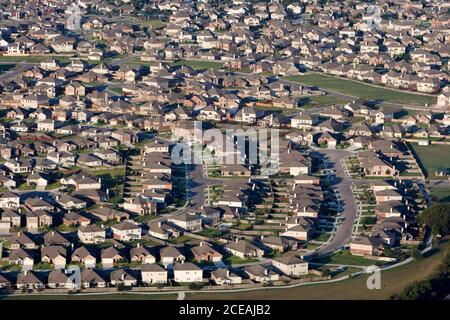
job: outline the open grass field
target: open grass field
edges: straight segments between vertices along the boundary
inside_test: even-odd
[[[448,187],[431,187],[430,190],[430,195],[433,202],[444,203],[450,203],[450,188]]]
[[[371,290],[367,289],[366,283],[368,275],[360,275],[349,279],[334,283],[329,283],[309,285],[286,289],[269,289],[251,291],[236,293],[190,293],[186,295],[186,299],[212,299],[235,300],[270,299],[290,299],[294,300],[309,299],[336,299],[340,300],[357,299],[367,300],[380,299],[389,299],[395,293],[402,291],[406,286],[415,281],[419,281],[424,279],[431,275],[435,269],[441,262],[443,258],[450,248],[450,242],[441,243],[438,249],[434,250],[430,255],[419,260],[415,260],[405,265],[381,272],[381,290]]]
[[[0,63],[17,63],[21,62],[30,63],[39,63],[46,60],[50,59],[54,59],[58,61],[60,63],[69,63],[70,61],[70,57],[66,56],[50,55],[34,55],[32,56],[0,56]]]
[[[214,61],[207,61],[187,60],[181,60],[174,63],[172,64],[175,66],[183,65],[192,67],[194,69],[199,69],[197,70],[206,69],[212,69],[210,68],[217,70],[223,68],[223,63]]]
[[[450,145],[438,145],[420,146],[414,143],[409,144],[417,156],[425,169],[425,174],[428,178],[432,179],[437,178],[435,174],[435,170],[439,168],[450,168]]]
[[[368,100],[374,100],[393,103],[417,105],[431,104],[436,103],[436,97],[425,95],[397,91],[382,87],[378,87],[354,81],[348,80],[342,78],[314,73],[308,73],[308,74],[284,77],[284,79],[300,83],[311,86],[316,86],[328,90],[361,98]]]
[[[165,26],[167,23],[164,22],[160,20],[156,19],[144,19],[146,20],[141,20],[138,22],[142,25],[149,27],[151,27],[151,29],[156,30],[154,29],[159,29]]]
[[[303,108],[307,109],[309,108],[325,106],[341,104],[345,104],[352,101],[349,99],[341,99],[334,96],[328,95],[322,95],[318,96],[313,96],[304,98],[300,100],[300,106]]]

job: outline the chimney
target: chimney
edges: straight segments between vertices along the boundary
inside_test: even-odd
[[[141,247],[140,246],[140,243],[137,243],[137,248]]]

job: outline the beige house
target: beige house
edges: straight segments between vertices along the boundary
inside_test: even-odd
[[[80,226],[78,230],[78,236],[81,242],[85,244],[96,244],[104,242],[106,237],[105,230],[104,230],[96,225],[92,224],[90,225],[84,226]]]
[[[138,195],[133,199],[129,199],[129,201],[124,201],[123,206],[125,211],[127,211],[138,214],[139,215],[156,214],[157,210],[157,206],[155,202],[150,199],[149,198]]]
[[[225,250],[236,256],[240,257],[241,258],[260,258],[263,256],[264,252],[261,248],[259,248],[252,244],[244,240],[235,240],[237,241],[231,243],[224,246]]]
[[[142,282],[150,284],[155,283],[163,283],[163,284],[167,283],[168,277],[168,273],[166,269],[165,269],[161,266],[157,264],[153,263],[154,264],[146,264],[142,267],[141,272],[141,274]]]
[[[136,277],[129,272],[123,269],[119,269],[112,271],[110,274],[110,281],[112,285],[116,286],[122,284],[126,286],[136,286],[138,281]]]
[[[358,255],[371,255],[369,256],[375,255],[376,251],[377,244],[374,240],[373,238],[365,236],[359,236],[355,238],[350,242],[350,250],[351,254]]]
[[[20,205],[20,198],[18,194],[8,191],[0,193],[0,208],[4,209],[7,208],[18,208]]]
[[[221,261],[223,256],[218,252],[211,247],[210,245],[203,241],[201,242],[200,242],[199,246],[194,247],[191,249],[192,253],[193,254],[196,261],[200,262],[204,261],[217,262]]]
[[[305,261],[295,256],[282,256],[284,257],[279,257],[273,260],[272,261],[272,265],[288,276],[293,276],[297,277],[299,276],[308,274],[308,262]]]
[[[183,263],[186,259],[184,255],[176,248],[171,246],[167,246],[169,247],[164,247],[160,249],[160,255],[161,263],[166,267],[173,265],[175,263]]]
[[[200,216],[195,214],[188,214],[184,213],[178,215],[172,216],[168,218],[168,222],[173,224],[185,230],[190,231],[197,231],[202,229],[202,220]]]
[[[137,261],[146,264],[152,264],[156,263],[156,259],[154,255],[152,255],[146,247],[142,246],[138,243],[137,247],[131,248],[130,251],[130,258],[132,262],[136,262]]]
[[[41,249],[41,261],[53,264],[55,269],[61,269],[65,268],[66,264],[66,250],[64,247],[60,246],[46,246]]]
[[[233,284],[238,284],[242,283],[242,278],[229,270],[229,269],[224,268],[220,268],[211,272],[211,279],[218,285],[223,285],[228,284],[226,285]]]
[[[203,269],[199,267],[193,263],[189,262],[185,262],[187,263],[178,263],[174,264],[173,268],[174,274],[174,279],[175,281],[180,283],[197,282],[202,282],[203,278]]]
[[[83,247],[76,248],[72,254],[71,259],[72,262],[81,263],[87,268],[95,268],[96,264],[96,257],[93,252],[92,252],[87,248],[83,246]]]
[[[374,192],[375,198],[377,203],[385,202],[390,201],[402,201],[403,197],[398,191],[390,189],[385,190],[375,191]]]
[[[141,239],[141,230],[140,226],[134,223],[129,222],[125,221],[127,222],[122,222],[111,227],[111,230],[113,234],[113,238],[117,240],[126,241],[131,241]]]
[[[279,280],[279,274],[265,266],[258,264],[257,265],[253,265],[244,267],[244,272],[248,275],[250,279],[260,283],[265,283]]]

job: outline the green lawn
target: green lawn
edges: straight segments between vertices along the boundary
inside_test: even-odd
[[[320,242],[325,242],[329,239],[331,234],[329,233],[324,232],[322,233],[318,233],[314,235],[313,239]]]
[[[284,77],[284,79],[312,86],[316,86],[324,89],[354,96],[367,100],[377,100],[394,103],[401,103],[415,105],[423,105],[436,103],[436,97],[405,92],[401,92],[382,87],[376,87],[362,83],[331,76],[314,73],[308,73],[308,74]]]
[[[193,241],[198,241],[200,240],[184,235],[182,236],[168,240],[173,244],[178,244]]]
[[[21,184],[17,187],[17,190],[26,191],[31,190],[35,190],[36,188],[36,186],[32,184],[28,184],[25,182]]]
[[[48,185],[47,185],[45,189],[48,190],[52,190],[60,187],[61,185],[60,181],[59,180],[55,181],[55,182]]]
[[[157,218],[159,216],[155,215],[142,215],[137,217],[133,220],[139,223],[142,223],[150,221]]]
[[[316,107],[317,107],[340,104],[345,104],[351,101],[350,99],[337,98],[337,97],[329,95],[322,95],[318,96],[313,96],[300,99],[300,105],[301,107],[306,109]]]
[[[0,63],[17,63],[21,62],[30,63],[39,63],[46,60],[51,59],[55,59],[60,63],[67,63],[71,62],[70,57],[66,56],[50,55],[38,55],[34,56],[0,56]]]
[[[422,164],[425,170],[425,175],[429,178],[437,178],[435,174],[435,170],[439,168],[450,168],[450,145],[438,145],[420,146],[414,143],[408,144],[410,145]]]
[[[72,232],[77,231],[78,228],[75,226],[68,226],[64,224],[61,224],[54,229],[61,232]]]
[[[157,19],[142,19],[138,20],[138,22],[140,25],[149,27],[154,30],[155,29],[159,29],[165,26],[167,23],[161,20]]]
[[[127,64],[131,65],[140,66],[154,66],[158,64],[158,62],[156,61],[143,61],[139,58],[135,58],[127,60]]]
[[[194,69],[211,69],[211,68],[216,70],[221,69],[223,68],[223,64],[222,62],[210,61],[206,61],[186,60],[181,60],[174,63],[173,64],[174,66],[183,65],[192,67]]]
[[[369,274],[360,275],[349,279],[334,283],[327,283],[303,286],[287,289],[258,290],[238,293],[206,293],[200,292],[192,294],[187,294],[186,299],[207,299],[238,300],[261,299],[290,299],[297,300],[306,299],[311,300],[330,299],[349,300],[347,299],[364,300],[372,300],[389,299],[395,293],[401,292],[406,286],[415,281],[419,281],[424,279],[431,275],[435,269],[441,262],[444,256],[450,249],[450,243],[442,243],[438,249],[426,257],[392,269],[386,270],[381,272],[381,289],[377,290],[369,290],[366,285]]]
[[[221,234],[222,233],[218,230],[214,228],[207,228],[203,230],[202,231],[197,233],[198,234],[207,237],[211,238],[215,237],[219,237]]]
[[[243,259],[239,257],[233,255],[227,254],[225,254],[223,258],[223,262],[228,265],[236,265],[249,263],[258,262],[261,260],[257,259]]]
[[[118,88],[111,88],[111,92],[112,91],[120,95],[124,94],[123,93],[123,91],[121,87],[116,87]]]
[[[367,259],[363,257],[351,255],[349,251],[340,251],[331,256],[322,258],[317,260],[313,261],[317,263],[330,264],[355,265],[368,266],[373,265],[377,263],[382,263],[375,260]]]

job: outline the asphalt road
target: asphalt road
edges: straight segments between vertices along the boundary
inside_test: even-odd
[[[352,181],[346,177],[345,172],[340,160],[344,158],[350,154],[350,152],[345,150],[329,150],[325,149],[320,151],[327,159],[327,160],[333,164],[334,176],[330,177],[329,181],[333,183],[336,190],[341,198],[340,202],[342,209],[338,216],[342,222],[340,223],[336,223],[334,232],[330,241],[320,247],[315,251],[317,255],[327,255],[339,249],[348,244],[351,239],[353,226],[356,216],[356,203],[352,193]]]

